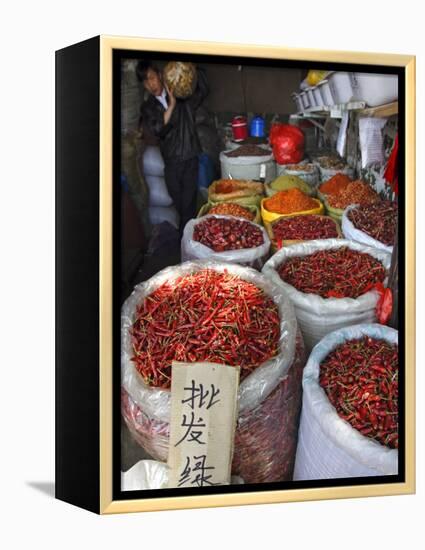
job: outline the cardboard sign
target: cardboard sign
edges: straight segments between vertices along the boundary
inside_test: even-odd
[[[239,368],[215,363],[187,363],[173,362],[172,368],[170,442],[168,463],[169,469],[169,487],[196,487],[229,484],[230,480],[234,437],[237,415],[237,397],[239,381]]]

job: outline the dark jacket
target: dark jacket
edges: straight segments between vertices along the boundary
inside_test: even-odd
[[[201,151],[195,125],[195,112],[206,96],[208,92],[208,87],[205,75],[202,70],[198,69],[198,81],[197,86],[192,96],[184,100],[176,98],[176,105],[168,123],[164,125],[164,114],[165,110],[161,103],[152,95],[142,104],[141,111],[141,122],[144,130],[158,138],[161,152],[164,160],[187,160],[197,156]]]

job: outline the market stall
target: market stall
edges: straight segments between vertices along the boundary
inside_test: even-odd
[[[167,485],[165,464],[169,458],[173,362],[207,362],[240,367],[232,448],[231,472],[241,484],[395,474],[398,462],[397,228],[398,224],[397,182],[398,76],[292,68],[207,64],[201,65],[209,83],[209,94],[196,110],[196,124],[200,145],[196,212],[179,232],[179,216],[168,189],[160,143],[140,131],[129,103],[143,102],[143,89],[131,73],[132,64],[125,64],[127,92],[121,95],[126,115],[122,120],[123,140],[130,133],[139,144],[133,148],[138,169],[124,174],[134,197],[142,187],[144,200],[138,203],[142,220],[150,219],[150,232],[146,230],[145,254],[135,274],[126,274],[122,300],[122,470],[136,472],[139,460],[156,460],[163,466],[145,464],[149,471],[158,471],[158,487]],[[191,86],[185,93],[188,98],[194,93],[196,69],[192,66]],[[132,479],[131,487],[142,488],[144,482]]]

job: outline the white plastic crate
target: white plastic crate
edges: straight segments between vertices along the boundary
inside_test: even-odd
[[[396,101],[398,98],[398,79],[397,75],[376,74],[362,73],[351,73],[350,76],[352,87],[356,89],[356,94],[358,99],[366,102],[368,106],[372,107]]]
[[[355,98],[355,92],[352,85],[351,80],[350,73],[346,72],[333,72],[328,77],[329,85],[335,104],[344,104],[349,102]]]
[[[335,102],[329,85],[329,81],[327,80],[323,80],[322,82],[318,84],[324,105],[327,106],[331,106],[335,104]]]
[[[313,93],[315,100],[316,105],[319,107],[320,107],[324,106],[324,102],[322,97],[321,90],[319,86],[315,86],[313,89]]]

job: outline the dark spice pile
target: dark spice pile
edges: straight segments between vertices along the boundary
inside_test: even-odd
[[[262,232],[260,228],[247,221],[243,220],[228,218],[221,218],[211,217],[197,224],[194,229],[193,235],[193,239],[217,252],[221,252],[230,250],[254,248],[264,244],[264,240]]]
[[[263,148],[253,144],[246,144],[224,154],[228,157],[253,156],[266,156],[272,154],[270,149]]]
[[[380,203],[358,207],[353,209],[348,212],[348,218],[353,223],[354,227],[364,232],[373,238],[388,246],[394,245],[397,219],[397,205],[390,201],[381,201]]]
[[[335,223],[331,218],[317,215],[301,215],[297,216],[281,218],[272,225],[273,235],[276,240],[309,240],[318,239],[337,238],[338,234]]]
[[[242,380],[262,363],[278,353],[280,326],[278,308],[271,298],[253,284],[228,273],[205,269],[164,284],[143,300],[137,308],[135,321],[131,329],[135,366],[147,384],[157,387],[169,388],[171,383],[171,364],[173,360],[190,362],[207,361],[241,367],[240,376]]]
[[[348,341],[334,349],[320,365],[320,371],[319,382],[340,417],[365,436],[373,439],[391,448],[398,448],[398,347],[385,341],[369,337]]]
[[[356,251],[345,246],[337,249],[323,250],[306,256],[289,258],[279,267],[278,272],[281,279],[301,292],[318,295],[324,298],[357,298],[373,288],[375,284],[384,281],[386,274],[384,266],[377,260],[368,254]]]

